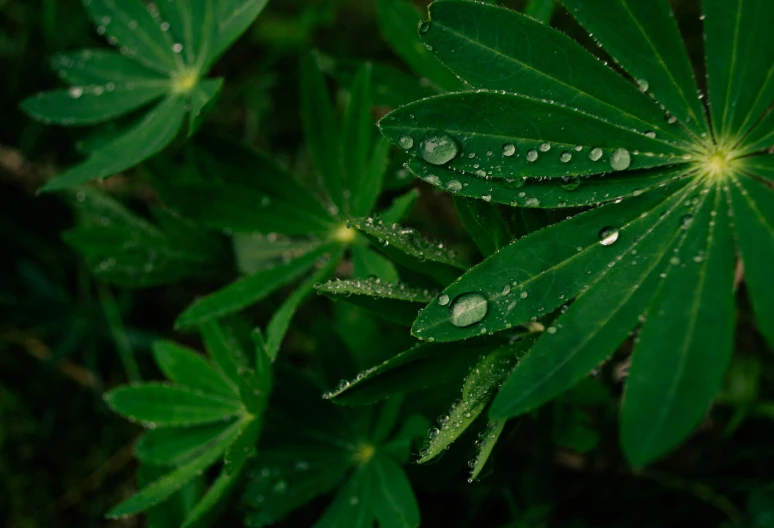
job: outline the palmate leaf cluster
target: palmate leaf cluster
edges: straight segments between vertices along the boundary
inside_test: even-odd
[[[774,154],[774,41],[768,27],[774,20],[774,3],[703,0],[707,81],[703,97],[667,0],[563,0],[564,7],[616,63],[606,63],[548,24],[555,2],[530,1],[525,15],[485,1],[436,0],[426,19],[406,0],[376,0],[380,31],[415,76],[378,63],[308,54],[301,59],[299,108],[308,170],[292,171],[268,154],[205,131],[190,139],[223,85],[220,79],[202,79],[214,62],[263,9],[266,1],[163,0],[149,10],[136,0],[92,0],[85,5],[98,29],[120,53],[94,50],[59,56],[54,67],[71,88],[30,98],[22,105],[28,113],[56,125],[93,125],[115,120],[117,132],[99,132],[86,161],[53,180],[45,188],[62,189],[127,170],[173,144],[188,117],[186,144],[176,142],[175,160],[156,158],[146,165],[161,205],[152,207],[152,222],[91,186],[67,190],[78,224],[64,236],[99,278],[121,286],[144,287],[191,279],[216,280],[226,285],[193,301],[174,321],[177,331],[200,334],[208,357],[168,340],[154,345],[154,360],[169,382],[130,384],[105,395],[110,408],[147,428],[136,448],[142,489],[108,513],[116,518],[145,511],[157,521],[178,507],[179,520],[158,526],[212,522],[230,494],[242,498],[248,526],[272,525],[324,494],[334,497],[314,526],[418,526],[421,513],[404,466],[435,461],[469,430],[478,435],[468,481],[498,470],[496,451],[506,429],[552,401],[554,444],[582,453],[594,449],[599,439],[584,408],[601,407],[613,397],[588,375],[618,351],[633,349],[620,415],[620,445],[631,466],[649,465],[681,444],[700,424],[719,392],[733,352],[738,290],[744,282],[761,335],[774,348]],[[402,223],[419,195],[415,189],[385,200],[392,159],[440,193],[449,195],[481,261]],[[365,314],[406,338],[392,342],[361,319],[341,317],[342,335],[364,334],[371,342],[354,344],[323,338],[311,355],[338,367],[302,370],[282,356],[294,316],[314,291],[324,296],[310,301],[341,314]],[[415,397],[452,385],[460,395],[432,425]],[[356,352],[383,338],[388,355],[373,360]],[[744,407],[755,395],[726,390],[718,398]],[[325,73],[347,88],[332,104]],[[269,317],[256,318],[255,306],[273,305]],[[728,376],[747,379],[737,363]],[[316,325],[330,323],[320,309]]]

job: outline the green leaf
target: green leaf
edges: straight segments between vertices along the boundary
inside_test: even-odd
[[[397,282],[399,279],[398,273],[393,264],[385,257],[367,245],[353,245],[350,249],[353,268],[353,278],[365,279],[371,277],[376,277],[386,282]]]
[[[354,218],[349,221],[353,227],[366,234],[375,246],[390,257],[393,261],[417,272],[430,276],[444,284],[453,281],[467,265],[455,253],[447,249],[441,244],[431,242],[424,238],[414,229],[401,227],[397,223],[387,227],[379,218]]]
[[[238,476],[244,467],[248,459],[255,457],[257,450],[257,446],[262,424],[262,418],[252,418],[244,420],[240,431],[226,451],[225,458],[224,474],[233,477]]]
[[[676,146],[632,129],[558,103],[490,90],[436,96],[404,106],[390,113],[379,122],[382,132],[395,144],[404,148],[413,155],[435,165],[445,165],[453,170],[469,172],[483,178],[489,176],[495,179],[537,176],[554,178],[589,175],[607,172],[654,167],[683,162],[683,155],[691,157]]]
[[[57,190],[80,184],[93,179],[106,178],[131,167],[151,157],[162,150],[174,139],[181,127],[185,112],[186,100],[177,96],[170,96],[149,111],[145,117],[123,134],[93,153],[87,161],[68,170],[42,187],[41,191]],[[93,0],[94,4],[99,0]]]
[[[371,507],[381,528],[409,528],[418,527],[420,523],[420,514],[418,505],[410,483],[405,473],[399,465],[389,457],[377,454],[366,467],[373,482],[370,487],[371,495]]]
[[[191,427],[173,427],[152,429],[145,432],[135,446],[135,456],[143,463],[166,466],[178,466],[192,460],[222,441],[225,437],[233,434],[231,423],[218,423]]]
[[[733,176],[726,192],[730,197],[738,247],[744,264],[744,274],[747,285],[747,291],[752,303],[759,330],[765,337],[770,347],[774,349],[774,283],[771,279],[771,264],[774,260],[774,189],[746,176]]]
[[[417,414],[413,414],[403,421],[399,430],[386,444],[383,444],[382,449],[384,453],[388,454],[400,462],[405,464],[416,451],[415,446],[419,440],[423,441],[430,427],[430,423],[424,416]]]
[[[299,257],[320,246],[321,242],[318,238],[292,238],[274,234],[265,235],[253,233],[254,234],[236,234],[232,237],[237,270],[244,275],[250,275],[266,268],[274,262],[287,258],[294,259]]]
[[[417,159],[412,159],[408,165],[411,172],[424,181],[456,196],[476,198],[489,202],[499,203],[522,208],[558,208],[579,207],[618,200],[627,197],[636,196],[674,180],[695,174],[694,169],[686,165],[682,165],[638,171],[577,178],[562,178],[563,185],[557,185],[555,180],[543,181],[539,178],[530,178],[520,177],[488,180],[471,175],[428,164]]]
[[[157,426],[188,426],[222,421],[239,413],[242,408],[238,400],[211,395],[185,388],[153,383],[120,387],[106,394],[105,399],[111,409],[131,420]]]
[[[177,44],[182,46],[179,53],[187,66],[199,72],[212,51],[218,23],[216,5],[222,0],[167,0],[157,3],[159,12],[164,21],[169,24],[169,32]]]
[[[444,341],[458,340],[488,332],[497,332],[528,321],[532,318],[549,312],[567,302],[610,269],[607,264],[625,256],[634,248],[635,240],[653,230],[653,209],[663,210],[670,197],[680,189],[678,182],[637,197],[582,213],[566,221],[536,232],[515,241],[467,272],[421,312],[413,327],[413,335]],[[679,224],[673,220],[675,230]]]
[[[238,396],[232,384],[225,376],[213,369],[203,356],[188,348],[169,341],[154,342],[153,350],[154,358],[159,368],[169,380],[186,387],[205,392],[212,392],[224,396],[234,398]]]
[[[435,344],[418,344],[360,373],[351,381],[344,381],[334,390],[323,395],[325,399],[332,399],[337,403],[348,405],[357,405],[370,404],[394,395],[433,386],[455,378],[462,380],[470,368],[477,360],[481,354],[491,350],[491,342],[477,340],[470,343],[457,343],[453,345]]]
[[[646,3],[629,0],[563,0],[564,6],[621,66],[649,93],[688,129],[698,137],[704,138],[709,132],[708,123],[701,104],[697,96],[697,87],[688,57],[668,0],[654,0]],[[634,46],[632,42],[640,42],[641,46]]]
[[[463,225],[475,242],[484,257],[489,256],[508,244],[512,238],[507,225],[495,206],[488,203],[459,196],[455,196],[454,203]]]
[[[704,0],[702,6],[705,35],[705,47],[709,95],[711,103],[709,107],[716,141],[727,147],[733,147],[764,112],[774,97],[774,37],[770,30],[770,21],[774,20],[774,2],[752,2],[741,0]]]
[[[199,525],[232,490],[239,480],[240,472],[233,473],[229,473],[222,471],[202,499],[198,502],[185,519],[182,528],[189,528]]]
[[[463,84],[450,72],[434,59],[425,45],[420,39],[417,33],[417,25],[420,21],[421,15],[417,8],[406,0],[377,0],[376,4],[379,27],[383,36],[393,49],[419,77],[426,78],[441,89],[449,91],[457,91],[465,88]],[[424,24],[420,24],[420,31]]]
[[[167,36],[142,2],[135,0],[91,0],[84,4],[91,18],[96,25],[98,34],[107,34],[125,49],[127,56],[154,70],[164,73],[177,70],[181,62],[172,49],[173,43]]]
[[[389,224],[401,222],[408,214],[418,198],[419,198],[419,191],[416,189],[411,189],[393,200],[390,206],[379,214],[382,221]]]
[[[663,112],[643,93],[563,33],[519,13],[500,7],[462,0],[435,1],[430,8],[431,22],[421,37],[433,50],[436,57],[475,88],[510,92],[569,105],[582,112],[624,127],[644,132],[655,132],[656,137],[672,142],[685,143],[690,136],[678,126],[666,122]],[[492,151],[499,157],[502,145]],[[545,1],[532,3],[553,4]],[[519,122],[529,114],[520,117]]]
[[[164,500],[187,484],[216,462],[223,454],[239,430],[242,423],[238,422],[230,427],[230,433],[208,451],[199,457],[172,471],[145,488],[135,495],[119,504],[107,513],[108,518],[118,518],[142,512]]]
[[[525,352],[534,341],[532,338],[519,343],[502,347],[489,353],[475,365],[464,381],[461,399],[453,405],[448,415],[439,420],[441,429],[435,428],[431,430],[428,445],[422,450],[418,463],[426,463],[444,452],[478,417],[487,405],[497,389],[508,376],[516,362]]]
[[[330,101],[324,78],[317,65],[316,61],[312,55],[307,55],[302,59],[301,70],[301,115],[305,139],[316,168],[322,180],[324,187],[333,203],[339,211],[344,211],[344,185],[342,177],[341,148],[338,129],[333,108]]]
[[[148,528],[178,528],[199,499],[204,483],[204,479],[200,477],[194,479],[177,492],[172,494],[163,505],[154,506],[146,511],[146,523]],[[137,474],[137,484],[140,488],[145,487],[164,475],[169,470],[166,468],[144,464],[139,467]]]
[[[745,172],[774,183],[774,155],[770,154],[768,155],[747,157],[740,160],[743,163],[742,168]]]
[[[276,359],[292,318],[300,305],[312,292],[316,284],[327,278],[333,273],[343,257],[343,249],[331,256],[325,265],[321,267],[309,276],[282,304],[274,313],[266,328],[266,352],[271,362]]]
[[[351,212],[353,216],[360,216],[370,213],[373,209],[383,188],[384,180],[389,164],[389,157],[392,147],[390,143],[382,137],[378,137],[373,146],[370,159],[359,176],[357,188],[353,190],[353,195],[351,201]]]
[[[352,280],[342,281],[337,279],[315,287],[317,291],[326,295],[335,300],[340,300],[362,308],[375,315],[395,323],[406,326],[411,326],[421,306],[434,298],[435,293],[425,289],[413,288],[403,283],[391,283],[383,282],[379,279]]]
[[[356,470],[343,488],[339,491],[331,504],[325,511],[320,519],[314,524],[314,528],[372,528],[374,521],[374,514],[372,510],[372,503],[374,496],[372,489],[373,481],[368,464]]]
[[[541,22],[546,24],[550,23],[556,4],[555,0],[529,0],[524,10],[525,14]]]
[[[56,54],[52,59],[51,64],[52,68],[62,80],[73,86],[106,86],[111,83],[115,87],[142,86],[146,83],[151,84],[165,84],[169,87],[169,76],[147,68],[134,60],[117,52],[104,49],[97,48]]]
[[[347,192],[345,202],[345,214],[361,215],[369,213],[370,209],[362,211],[362,205],[358,204],[357,208],[353,207],[355,199],[365,190],[367,185],[378,184],[380,180],[374,181],[370,179],[371,174],[367,167],[372,144],[374,122],[371,116],[371,69],[370,64],[366,63],[357,72],[350,88],[349,100],[344,115],[341,139],[341,144],[343,159],[343,187]],[[390,147],[383,147],[381,158],[378,162],[378,167],[383,173],[386,168],[386,156]],[[368,200],[368,205],[372,205],[373,200]],[[378,195],[379,184],[374,197]]]
[[[715,186],[706,196],[696,212],[683,240],[677,245],[646,313],[647,318],[639,335],[625,388],[624,403],[621,418],[621,442],[626,457],[635,466],[645,465],[677,446],[701,421],[720,388],[732,353],[735,321],[735,305],[733,296],[735,259],[731,229],[728,222],[717,220],[728,218],[728,206],[720,188]]]
[[[148,81],[138,86],[128,88],[114,85],[109,89],[104,86],[75,86],[68,89],[40,93],[25,100],[21,106],[26,113],[38,120],[48,123],[63,125],[90,125],[104,122],[126,114],[144,106],[160,98],[169,91],[169,83],[164,81]]]
[[[235,40],[244,33],[262,11],[269,0],[218,0],[215,5],[219,8],[218,15],[218,31],[213,49],[207,64],[211,63],[232,45]]]
[[[332,246],[326,245],[312,251],[301,257],[240,279],[216,292],[195,302],[178,317],[175,324],[178,328],[193,326],[240,310],[259,301],[277,289],[294,280],[314,266],[319,259],[323,258],[331,251]]]
[[[493,450],[508,420],[503,419],[488,423],[487,427],[479,437],[477,457],[474,460],[470,478],[467,482],[473,482],[478,478],[490,457]]]
[[[271,389],[271,386],[267,386],[262,378],[258,375],[256,371],[248,368],[241,368],[239,371],[239,390],[241,399],[246,409],[254,416],[262,416],[266,407]]]
[[[191,108],[189,116],[189,124],[188,137],[193,136],[199,129],[205,117],[214,106],[218,99],[222,90],[224,81],[222,78],[204,80],[198,83],[191,92]]]
[[[199,329],[208,351],[219,370],[229,381],[233,389],[236,389],[238,385],[238,369],[246,364],[244,351],[232,336],[227,335],[224,329],[218,321],[213,319],[205,322],[200,325]]]
[[[696,189],[689,188],[648,209],[648,217],[659,219],[653,225],[647,224],[639,230],[634,222],[630,233],[620,232],[626,236],[605,249],[621,244],[615,254],[600,255],[606,263],[598,263],[594,270],[598,273],[588,279],[577,298],[546,330],[501,388],[490,409],[490,417],[495,420],[515,416],[533,410],[573,386],[624,342],[638,321],[660,280],[660,267],[668,264],[669,250],[684,231],[679,227],[689,224],[691,210],[683,204],[697,196],[688,193]],[[576,273],[582,277],[585,273],[577,268]],[[568,301],[574,294],[565,296]],[[541,232],[551,232],[551,228]],[[567,222],[558,225],[567,226]]]

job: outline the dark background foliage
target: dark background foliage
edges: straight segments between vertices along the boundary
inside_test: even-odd
[[[102,45],[77,0],[0,0],[0,46],[2,118],[0,122],[0,347],[0,525],[16,528],[41,527],[139,526],[142,518],[105,522],[102,514],[135,488],[132,446],[141,430],[108,411],[100,394],[127,379],[114,338],[119,335],[134,352],[142,371],[155,376],[148,345],[156,337],[182,338],[170,331],[176,316],[195,296],[213,290],[213,284],[186,281],[139,290],[116,289],[97,282],[59,236],[74,223],[67,205],[55,195],[34,196],[41,183],[78,158],[72,145],[85,134],[82,129],[48,127],[27,118],[18,109],[18,102],[32,93],[59,85],[47,62],[54,52]],[[699,433],[676,453],[652,469],[633,474],[623,462],[617,446],[616,431],[619,362],[615,358],[590,381],[594,404],[579,405],[580,398],[565,398],[507,428],[494,471],[478,483],[468,484],[463,469],[470,453],[458,445],[434,465],[409,467],[425,526],[718,526],[731,520],[749,526],[774,526],[774,452],[770,447],[774,410],[766,401],[774,395],[758,392],[774,374],[774,365],[752,324],[748,306],[743,305],[738,322],[738,363],[732,371],[735,392],[720,402]],[[371,59],[404,68],[379,34],[373,2],[363,0],[285,0],[271,2],[261,17],[215,67],[214,75],[226,77],[228,85],[206,125],[210,129],[247,142],[303,172],[307,169],[299,117],[298,56],[312,47],[335,58]],[[361,366],[368,366],[395,349],[405,336],[357,311],[318,297],[302,311],[288,341],[289,359],[303,368],[313,365],[320,340],[336,339],[354,352]],[[465,244],[467,240],[448,197],[421,184],[421,197],[409,222],[451,244]],[[141,168],[130,179],[119,175],[103,187],[143,212],[156,199]],[[697,1],[674,2],[689,49],[702,46]],[[460,388],[453,386],[413,398],[430,419],[442,411]],[[328,497],[316,500],[284,521],[285,526],[309,526],[329,501]],[[559,9],[552,23],[589,45],[589,38]],[[222,525],[239,525],[244,517],[238,504],[228,510]],[[333,322],[334,338],[318,330],[322,314]],[[395,168],[388,176],[394,188],[406,185]],[[508,7],[522,8],[523,2],[505,1]],[[264,307],[250,315],[265,319]],[[382,197],[387,204],[396,191]]]

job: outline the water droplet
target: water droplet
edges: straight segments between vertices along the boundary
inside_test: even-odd
[[[479,322],[484,318],[488,310],[488,300],[482,293],[467,293],[459,296],[453,301],[450,307],[450,319],[453,324],[458,327],[466,327]]]
[[[456,192],[461,190],[462,189],[462,185],[459,181],[455,180],[451,180],[445,185],[448,190]]]
[[[579,187],[581,182],[580,178],[576,177],[569,177],[561,179],[563,180],[562,188],[569,191],[575,190]]]
[[[529,162],[533,162],[537,160],[538,158],[538,151],[533,149],[529,151],[528,151],[526,155],[526,160]]]
[[[656,132],[654,131],[646,131],[645,134],[645,136],[650,137],[648,138],[655,139],[656,137]]]
[[[450,300],[449,296],[446,294],[441,294],[443,295],[439,296],[438,301],[439,305],[444,306],[449,304]]]
[[[610,161],[610,166],[614,169],[612,170],[621,171],[627,169],[631,163],[631,157],[629,151],[623,148],[618,148],[611,154]]]
[[[183,47],[183,45],[179,43],[175,43],[172,47],[172,51],[175,53],[179,53],[182,51]]]
[[[561,153],[560,157],[560,161],[564,163],[568,163],[572,158],[572,154],[569,152],[565,151]]]
[[[429,19],[423,19],[425,20],[421,20],[418,24],[418,29],[419,33],[423,34],[430,30],[431,22]]]
[[[589,156],[590,160],[594,161],[598,161],[603,155],[603,153],[602,149],[598,148],[594,148],[589,152]]]
[[[437,165],[444,165],[453,159],[458,154],[458,147],[456,142],[447,135],[443,134],[429,137],[421,142],[420,149],[422,158],[429,163]]]
[[[407,150],[412,148],[414,143],[414,141],[412,137],[408,136],[403,136],[401,137],[400,137],[398,142],[400,146],[401,147]]]
[[[77,99],[81,97],[82,96],[84,92],[83,88],[79,87],[71,87],[68,91],[69,95],[73,98]]]
[[[502,294],[503,295],[507,295],[509,294],[511,290],[511,286],[508,284],[507,284],[503,287]]]
[[[540,203],[539,199],[535,197],[529,197],[525,202],[525,206],[528,207],[537,207],[541,204]]]
[[[599,239],[601,244],[605,246],[609,246],[613,244],[617,241],[619,237],[619,233],[618,229],[611,227],[606,227],[599,231]]]
[[[637,82],[639,88],[642,92],[646,92],[649,88],[649,84],[647,80],[643,79],[638,79]]]
[[[539,150],[542,152],[547,152],[551,149],[551,145],[549,143],[545,142],[539,145]]]
[[[523,186],[526,182],[526,178],[520,177],[518,178],[505,178],[503,181],[504,185],[509,188],[519,188]]]
[[[164,32],[168,31],[170,26],[168,22],[162,22],[160,25],[160,29]]]
[[[491,202],[492,198],[492,196],[488,194],[486,194],[481,197],[484,201],[489,202]]]
[[[520,294],[520,298],[524,299],[528,297],[528,292],[524,291],[523,290]]]
[[[546,330],[546,332],[550,334],[554,334],[557,332],[557,328],[554,326],[549,326]]]
[[[693,215],[689,214],[684,214],[680,219],[680,223],[682,228],[684,229],[688,229],[691,225],[693,221]]]
[[[516,149],[514,145],[509,143],[510,144],[505,144],[502,149],[503,155],[507,157],[510,157],[514,155],[516,151]]]

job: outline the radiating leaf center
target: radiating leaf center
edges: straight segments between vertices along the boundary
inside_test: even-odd
[[[353,453],[353,460],[357,462],[360,465],[366,464],[374,455],[376,451],[376,447],[372,444],[366,443],[361,443],[356,446]]]
[[[199,79],[199,71],[187,69],[179,72],[172,78],[172,89],[174,93],[181,94],[189,94],[197,84]]]
[[[733,151],[714,146],[706,152],[698,161],[702,173],[713,180],[716,179],[726,177],[733,172],[734,165],[736,164],[737,157]]]
[[[355,239],[358,232],[354,229],[349,227],[345,224],[341,224],[334,232],[333,235],[333,239],[345,245],[351,244]]]

